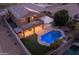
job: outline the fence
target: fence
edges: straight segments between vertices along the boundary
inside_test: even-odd
[[[72,39],[70,39],[67,43],[63,43],[60,47],[55,50],[52,50],[45,54],[48,54],[59,55],[63,54],[65,51],[69,49],[73,42],[74,38]]]
[[[15,37],[20,45],[27,55],[31,55],[31,54],[21,41],[19,37],[17,35],[13,30],[6,20],[4,16],[4,20],[7,25]]]

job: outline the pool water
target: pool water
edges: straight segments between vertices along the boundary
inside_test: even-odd
[[[51,44],[61,37],[62,35],[60,31],[56,31],[54,30],[52,31],[51,31],[41,36],[41,41],[42,41],[48,44]]]
[[[79,55],[79,46],[72,45],[74,46],[70,47],[71,48],[62,54],[64,55]]]

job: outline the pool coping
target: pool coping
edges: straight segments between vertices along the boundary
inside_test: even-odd
[[[41,36],[49,32],[54,30],[59,31],[60,31],[62,35],[59,39],[63,39],[65,36],[65,34],[63,30],[61,29],[53,28],[55,29],[50,30],[46,32],[42,33],[42,35],[39,35],[37,41],[38,39],[38,43],[42,45],[49,46],[52,44],[49,44],[43,41],[41,41]],[[52,41],[52,43],[53,43],[53,42]]]

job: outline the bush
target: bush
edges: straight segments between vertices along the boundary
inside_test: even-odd
[[[59,39],[52,44],[51,45],[51,46],[56,47],[58,48],[62,43],[62,39]]]
[[[60,26],[64,26],[67,22],[69,18],[69,15],[67,10],[63,9],[64,10],[61,10],[55,13],[54,15],[54,19],[55,25]]]
[[[77,22],[73,20],[74,21],[70,21],[65,25],[72,30],[74,30],[77,24]]]

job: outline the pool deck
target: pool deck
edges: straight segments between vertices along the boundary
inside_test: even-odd
[[[62,37],[60,37],[61,40],[63,36],[64,37],[65,37],[64,33],[62,31],[62,30],[57,28],[57,29],[55,27],[51,27],[51,25],[49,24],[44,26],[44,31],[43,29],[40,33],[40,31],[35,33],[38,35],[38,41],[40,44],[44,45],[49,46],[50,44],[43,42],[41,43],[41,39],[40,41],[42,35],[43,35],[53,30],[55,30],[55,29],[61,32],[61,34],[63,34]]]
[[[44,25],[44,29],[41,31],[36,32],[37,35],[39,36],[52,30],[51,24],[50,26]]]

